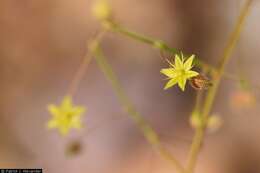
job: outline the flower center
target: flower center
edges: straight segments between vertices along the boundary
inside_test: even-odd
[[[180,69],[179,71],[179,75],[182,76],[186,75],[185,74],[185,70],[184,69]]]
[[[73,117],[73,113],[72,112],[68,112],[66,115],[66,119],[71,120]]]

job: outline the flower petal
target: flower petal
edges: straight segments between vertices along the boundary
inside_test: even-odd
[[[75,107],[72,109],[74,117],[75,116],[79,116],[85,112],[87,110],[83,107],[77,106],[79,107]]]
[[[185,62],[184,65],[184,69],[187,71],[191,69],[192,67],[192,65],[195,55],[190,56]]]
[[[61,105],[61,109],[65,112],[70,111],[73,106],[72,105],[72,100],[70,96],[65,96],[62,101]]]
[[[59,116],[60,113],[59,108],[58,109],[55,105],[51,104],[50,105],[49,104],[47,108],[49,112],[49,113],[54,116]]]
[[[172,68],[165,68],[167,69],[162,69],[160,72],[170,78],[174,78],[176,75],[176,71]]]
[[[178,78],[174,78],[170,80],[169,80],[165,86],[164,89],[165,90],[171,87],[177,83],[178,82]]]
[[[47,124],[47,128],[50,129],[58,127],[58,125],[57,121],[53,119],[54,120],[50,120]]]
[[[71,121],[70,126],[74,128],[79,129],[83,127],[81,121],[80,117],[74,117]]]
[[[176,54],[175,57],[175,68],[178,69],[183,69],[183,63],[179,56],[179,55]]]
[[[178,85],[181,89],[183,92],[185,90],[186,80],[186,78],[179,78],[178,83]]]
[[[196,76],[200,74],[199,73],[191,70],[189,72],[188,70],[185,74],[186,79],[188,79]]]

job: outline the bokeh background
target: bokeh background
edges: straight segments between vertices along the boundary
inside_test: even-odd
[[[134,124],[122,110],[114,92],[94,61],[90,65],[77,93],[74,99],[76,103],[88,107],[88,111],[84,118],[85,129],[78,131],[73,131],[67,138],[63,138],[55,131],[46,130],[46,123],[50,117],[46,109],[47,103],[59,103],[66,92],[69,85],[86,52],[86,43],[100,26],[98,22],[91,16],[91,6],[94,1],[86,0],[0,0],[0,106],[0,168],[43,168],[44,172],[53,173],[65,172],[116,173],[147,173],[156,172],[163,173],[174,172],[172,166],[152,150]],[[223,81],[213,111],[222,117],[224,123],[221,129],[213,134],[208,134],[198,161],[197,172],[224,173],[255,173],[260,172],[260,133],[259,86],[259,67],[260,41],[259,32],[260,2],[255,0],[238,44],[231,61],[228,66],[228,71],[235,74],[243,74],[250,83],[254,83],[250,92],[256,98],[256,105],[248,105],[233,95],[241,94],[237,82],[225,79]],[[122,24],[135,31],[164,40],[170,45],[188,53],[193,53],[214,66],[226,43],[227,38],[232,30],[244,0],[195,0],[191,1],[177,0],[110,0],[116,19]],[[137,108],[146,118],[161,136],[164,143],[184,164],[194,130],[189,126],[189,114],[194,103],[195,92],[190,86],[184,94],[176,87],[166,91],[162,90],[165,83],[159,70],[167,65],[160,57],[157,51],[146,45],[115,34],[110,33],[106,36],[102,46],[125,89]]]

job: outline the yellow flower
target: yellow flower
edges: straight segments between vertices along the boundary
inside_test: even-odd
[[[73,128],[79,129],[82,127],[81,120],[81,115],[85,112],[85,108],[80,106],[73,106],[71,99],[71,97],[67,96],[65,96],[60,106],[57,106],[52,104],[48,105],[48,110],[52,116],[52,119],[48,121],[47,127],[50,129],[57,128],[62,135],[67,135],[70,129]]]
[[[185,62],[184,58],[182,53],[181,55],[181,59],[180,56],[176,54],[175,56],[175,60],[174,65],[172,62],[168,61],[170,68],[162,69],[160,72],[168,77],[169,80],[164,88],[165,89],[167,89],[178,83],[178,85],[181,89],[183,92],[185,89],[186,81],[191,78],[196,76],[200,74],[196,72],[191,70],[193,66],[192,65],[193,61],[195,56],[193,55],[189,57]]]
[[[97,19],[103,21],[101,20],[106,20],[110,18],[111,16],[112,11],[110,6],[108,2],[105,0],[96,0],[95,4],[93,5],[92,12],[93,16],[97,18]]]

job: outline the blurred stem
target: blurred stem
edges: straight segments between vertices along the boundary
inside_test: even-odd
[[[201,105],[202,99],[202,91],[197,91],[196,96],[195,104],[194,109],[193,111],[200,112]]]
[[[159,50],[164,51],[174,54],[180,53],[181,52],[176,49],[169,47],[166,43],[161,40],[151,38],[141,34],[131,31],[124,27],[118,24],[113,21],[108,21],[109,27],[107,28],[116,33],[117,33],[121,34],[130,38],[141,42],[147,44],[151,45],[156,48],[161,49]]]
[[[159,137],[152,127],[148,124],[141,114],[136,110],[131,102],[125,93],[114,72],[112,68],[107,61],[98,43],[97,43],[93,45],[92,50],[96,60],[100,68],[104,74],[107,79],[109,80],[121,103],[124,109],[130,116],[141,131],[146,139],[153,147],[153,148],[157,149],[161,156],[170,161],[174,166],[179,173],[185,173],[185,171],[183,167],[175,157],[161,144]]]
[[[106,23],[105,27],[109,30],[113,32],[118,33],[122,35],[126,36],[130,38],[150,45],[160,50],[160,51],[164,51],[169,53],[172,54],[178,54],[183,52],[169,46],[168,45],[167,43],[161,40],[152,38],[132,31],[116,23],[115,21],[110,20]],[[209,68],[213,70],[215,69],[214,67],[198,59],[195,60],[197,60],[196,64],[198,67],[202,67],[203,66]]]
[[[67,94],[68,95],[72,97],[76,92],[78,89],[79,85],[82,80],[87,69],[91,61],[93,56],[92,56],[90,51],[88,49],[87,52],[83,59],[82,63],[81,63],[79,68],[77,70],[68,89]],[[103,31],[97,33],[92,40],[92,42],[100,42],[102,39],[105,33],[105,30],[101,30]]]
[[[205,135],[205,132],[208,118],[214,102],[216,94],[218,90],[221,79],[224,73],[225,68],[229,60],[238,40],[246,18],[249,12],[250,6],[252,2],[252,0],[247,0],[238,18],[237,24],[236,25],[234,31],[233,31],[222,56],[220,60],[220,63],[218,68],[214,76],[213,83],[213,85],[209,90],[206,96],[202,112],[202,116],[204,121],[203,123],[204,125],[196,129],[195,135],[193,139],[193,143],[192,143],[188,160],[188,163],[187,172],[190,173],[194,172],[195,165],[197,160],[200,149]]]

